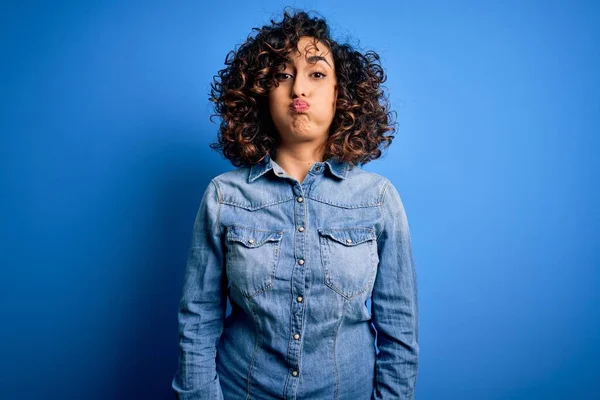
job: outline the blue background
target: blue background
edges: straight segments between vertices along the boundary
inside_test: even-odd
[[[222,68],[227,52],[243,41],[253,28],[279,18],[285,4],[319,12],[329,20],[336,39],[379,52],[388,78],[386,84],[399,121],[397,137],[386,155],[364,168],[389,177],[400,191],[408,213],[419,279],[421,364],[417,384],[417,399],[599,399],[600,351],[599,197],[600,69],[600,8],[595,1],[432,1],[251,3],[247,2],[12,2],[4,2],[0,11],[0,160],[1,166],[0,399],[171,399],[170,385],[178,357],[176,315],[193,222],[203,190],[213,176],[234,168],[208,146],[217,133],[207,95],[213,75]]]

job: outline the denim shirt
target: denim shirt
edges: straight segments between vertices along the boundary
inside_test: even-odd
[[[332,159],[314,163],[302,183],[290,176],[268,155],[261,163],[227,172],[213,178],[206,188],[195,220],[184,278],[183,293],[179,307],[179,363],[171,386],[179,399],[193,400],[208,399],[314,399],[364,400],[375,399],[414,399],[419,354],[418,333],[417,283],[408,222],[399,193],[387,178],[354,165]],[[232,312],[225,318],[228,297]]]

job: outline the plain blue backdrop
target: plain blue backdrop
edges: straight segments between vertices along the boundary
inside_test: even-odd
[[[393,144],[383,157],[364,168],[389,177],[400,191],[410,222],[419,283],[421,363],[417,383],[417,399],[599,399],[600,320],[599,181],[600,87],[600,8],[595,1],[431,1],[213,2],[189,1],[37,2],[3,2],[0,11],[0,222],[0,323],[0,399],[171,399],[170,385],[178,357],[177,310],[193,222],[203,191],[211,178],[234,167],[207,146],[216,137],[217,125],[208,121],[212,110],[207,97],[213,75],[223,67],[226,54],[245,39],[252,29],[280,18],[284,5],[317,11],[330,21],[335,39],[380,53],[392,105],[398,114],[398,132]]]

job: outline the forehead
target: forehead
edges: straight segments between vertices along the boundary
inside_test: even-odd
[[[333,60],[330,49],[328,47],[324,42],[316,40],[314,37],[307,36],[303,36],[299,38],[296,50],[291,53],[288,58],[288,61],[306,60],[311,56],[315,55],[325,57],[331,64]]]

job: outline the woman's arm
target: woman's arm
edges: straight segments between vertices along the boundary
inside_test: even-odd
[[[184,277],[183,292],[180,302],[178,315],[179,333],[179,361],[178,368],[172,382],[172,387],[179,400],[224,399],[216,370],[216,346],[222,332],[226,309],[226,279],[223,266],[223,252],[219,220],[220,203],[216,184],[213,179],[205,190],[195,221]]]
[[[418,314],[416,273],[412,255],[411,240],[407,218],[399,193],[390,181],[384,188],[383,202],[381,206],[383,221],[383,229],[378,238],[379,265],[372,296],[372,319],[377,332],[377,345],[379,349],[376,360],[374,399],[398,399],[405,400],[414,399],[414,395],[418,366],[419,347],[418,342]]]

